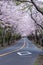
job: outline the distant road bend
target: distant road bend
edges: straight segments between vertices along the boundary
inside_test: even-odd
[[[43,54],[43,50],[40,49],[36,47],[33,43],[34,42],[32,42],[26,38],[23,38],[19,41],[17,41],[19,42],[15,45],[5,49],[1,50],[0,51],[0,65],[34,65],[34,63],[37,58],[39,54]]]

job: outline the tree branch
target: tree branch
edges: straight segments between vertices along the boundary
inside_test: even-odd
[[[39,23],[38,25],[37,21],[33,18],[32,13],[31,11],[31,17],[35,23],[43,29],[43,28]]]
[[[34,5],[38,12],[39,11],[43,16],[43,13],[38,7],[33,0],[31,0],[32,4]]]
[[[37,10],[38,11],[43,15],[43,10],[42,12],[38,6],[37,6],[33,0],[29,1],[21,0],[17,0],[15,1],[22,2],[27,2],[32,3]]]

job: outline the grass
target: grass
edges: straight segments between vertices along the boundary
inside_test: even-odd
[[[34,65],[38,65],[36,62]]]
[[[43,65],[43,55],[40,55],[37,59],[34,65]]]

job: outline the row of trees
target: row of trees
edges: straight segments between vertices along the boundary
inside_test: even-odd
[[[9,45],[15,42],[16,40],[19,40],[21,38],[21,35],[18,32],[17,30],[18,29],[16,23],[13,23],[14,20],[11,19],[14,18],[14,16],[12,17],[12,14],[8,12],[11,12],[11,8],[8,7],[10,9],[9,11],[7,11],[7,6],[9,6],[9,2],[6,2],[7,3],[7,6],[6,6],[5,1],[0,1],[1,3],[0,3],[0,45],[3,47],[4,45]],[[5,5],[6,8],[4,8],[3,4]],[[3,7],[5,11],[3,11]],[[10,7],[13,5],[10,5]],[[4,3],[2,4],[2,3]],[[8,0],[9,1],[9,0]],[[4,13],[5,12],[5,13]]]
[[[33,39],[36,43],[38,43],[39,45],[43,46],[43,10],[42,11],[40,7],[42,4],[40,5],[40,2],[39,2],[39,6],[37,6],[37,3],[35,2],[35,0],[31,0],[31,2],[34,5],[34,12],[32,8],[30,8],[30,12],[32,13],[30,15],[31,15],[32,20],[34,21],[34,24],[35,24],[35,35],[33,35]],[[38,2],[38,1],[37,2]],[[43,8],[42,9],[43,9]]]
[[[35,25],[35,42],[37,43],[38,42],[39,44],[42,44],[43,47],[43,7],[41,7],[43,4],[41,2],[39,3],[38,0],[29,0],[27,1],[27,0],[17,0],[16,4],[18,5],[24,2],[26,2],[24,3],[25,4],[23,7],[24,9],[21,10],[24,10],[27,8],[26,12],[30,11],[30,13],[29,12],[31,18],[34,21],[34,25]],[[12,29],[10,28],[10,33]],[[0,15],[3,13],[0,13]],[[0,19],[1,21],[2,19]],[[4,29],[6,29],[6,27]],[[15,1],[15,0],[12,1]],[[41,5],[40,4],[41,3]],[[0,11],[1,12],[1,10]],[[9,0],[8,0],[9,1]],[[19,2],[20,2],[20,3]],[[19,3],[19,4],[18,3]],[[2,6],[1,7],[2,7]],[[13,26],[12,27],[13,27]],[[5,31],[6,32],[6,31]],[[2,35],[3,36],[3,35]],[[39,39],[39,40],[38,40]]]
[[[42,34],[37,35],[37,36],[32,33],[33,34],[31,34],[28,36],[26,37],[29,39],[33,41],[35,42],[33,43],[35,43],[42,46],[43,48],[43,43]]]
[[[37,43],[43,46],[43,9],[42,5],[43,7],[43,2],[40,1],[40,2],[37,0],[15,0],[18,2],[25,3],[24,9],[21,10],[25,10],[27,8],[26,12],[30,11],[30,16],[31,18],[34,22],[35,27],[35,31],[33,35],[33,31],[31,34],[28,38],[32,39]]]
[[[20,34],[16,34],[15,32],[16,28],[14,28],[14,27],[9,24],[11,23],[8,23],[4,25],[4,22],[0,21],[0,44],[3,48],[4,45],[9,45],[15,42],[15,40],[19,40],[21,37],[21,35]]]

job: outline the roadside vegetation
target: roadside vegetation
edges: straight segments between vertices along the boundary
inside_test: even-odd
[[[33,33],[28,36],[26,37],[29,39],[34,42],[34,44],[38,46],[38,47],[43,49],[43,35],[41,34],[40,34],[36,36],[36,34],[34,35]]]
[[[34,65],[43,65],[43,55],[40,55],[37,59]]]
[[[13,31],[13,27],[11,30],[10,24],[7,28],[6,26],[4,27],[3,28],[3,24],[4,23],[0,22],[0,48],[3,47],[9,46],[10,45],[15,44],[16,41],[20,39],[21,39],[21,35],[20,34],[16,34],[15,31],[14,29],[14,32],[11,31]]]

